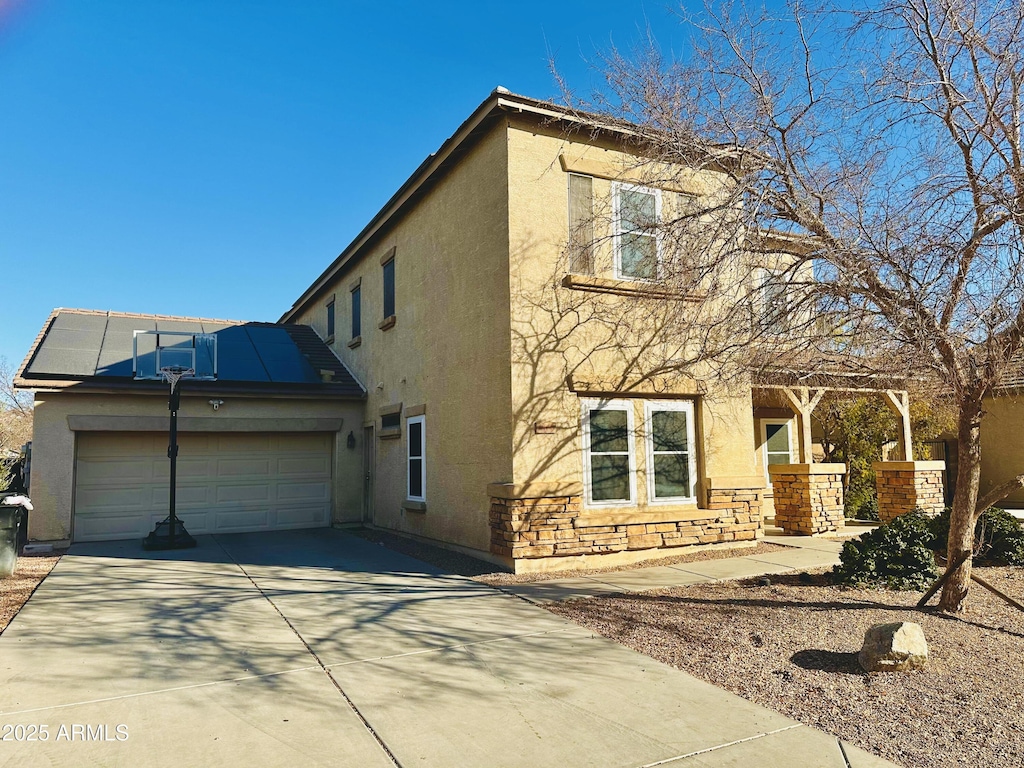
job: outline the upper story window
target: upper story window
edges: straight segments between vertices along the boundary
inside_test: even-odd
[[[357,338],[361,336],[361,286],[357,285],[351,291],[351,338]]]
[[[594,275],[594,225],[593,202],[593,177],[570,172],[568,176],[569,264],[569,271],[575,274]]]
[[[382,267],[383,281],[383,316],[385,320],[395,315],[395,261],[394,256],[384,263]]]
[[[754,305],[755,321],[762,331],[769,333],[783,333],[790,327],[791,309],[790,286],[785,274],[773,272],[766,269],[760,269],[755,273],[756,289]]]
[[[661,246],[658,228],[661,211],[661,190],[621,183],[613,183],[613,194],[615,270],[616,278],[630,280],[657,280],[661,272]]]
[[[326,334],[328,340],[333,340],[335,333],[335,301],[333,297],[326,305]]]

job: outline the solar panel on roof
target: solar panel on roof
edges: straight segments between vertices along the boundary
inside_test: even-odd
[[[134,330],[156,330],[156,321],[151,318],[136,318],[128,317],[110,316],[107,320],[107,333],[127,333],[130,337]]]
[[[44,345],[37,353],[29,369],[29,374],[54,375],[61,375],[75,377],[95,375],[96,367],[96,352],[92,350],[79,350],[59,348],[49,348]]]
[[[265,382],[271,381],[244,326],[231,326],[216,333],[218,341],[218,378],[223,381],[242,381]]]
[[[55,319],[51,327],[51,331],[59,329],[82,331],[93,331],[102,333],[106,326],[106,315],[98,314],[86,314],[71,312],[60,312]]]
[[[319,377],[299,350],[286,330],[280,327],[265,326],[253,324],[245,327],[267,371],[271,381],[285,383],[314,383],[319,381]]]
[[[55,317],[48,330],[28,369],[29,373],[47,375],[86,376],[95,375],[97,362],[105,330],[105,316],[62,312]]]

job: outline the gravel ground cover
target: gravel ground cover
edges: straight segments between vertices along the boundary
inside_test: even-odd
[[[1024,740],[1020,703],[1024,696],[1024,614],[974,584],[965,613],[958,618],[914,609],[921,593],[833,587],[826,573],[812,574],[772,576],[770,586],[757,586],[757,580],[711,583],[648,592],[581,599],[547,606],[550,610],[629,647],[760,704],[828,732],[908,768],[944,768],[950,765],[995,768],[1024,765]],[[865,674],[855,659],[869,625],[893,621],[914,621],[922,625],[930,649],[927,669],[911,673]],[[1024,568],[981,568],[978,575],[1020,601],[1024,596]]]
[[[12,576],[0,580],[0,633],[4,630],[38,586],[60,559],[59,555],[51,556],[24,556],[19,558]]]
[[[372,529],[354,529],[349,532],[453,573],[470,577],[493,586],[575,577],[600,573],[630,570],[641,567],[650,567],[754,555],[763,555],[789,548],[763,542],[754,547],[709,549],[674,555],[633,565],[596,569],[563,571],[540,574],[513,574],[502,570],[496,565],[456,552],[383,531]]]

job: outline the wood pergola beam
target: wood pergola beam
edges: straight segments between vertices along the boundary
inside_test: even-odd
[[[909,396],[907,391],[886,390],[883,394],[883,398],[891,410],[899,417],[901,424],[900,436],[899,440],[902,457],[904,461],[913,461],[912,433],[909,406]]]
[[[762,384],[753,386],[754,389],[767,389],[780,390],[785,396],[798,416],[800,423],[800,454],[802,463],[811,463],[811,454],[810,419],[811,413],[823,395],[829,392],[836,392],[854,394],[880,394],[888,407],[899,417],[900,423],[899,446],[903,461],[913,461],[913,446],[908,392],[904,390],[826,386],[813,388],[815,395],[811,395],[811,388],[783,385]]]
[[[811,426],[811,415],[825,393],[826,388],[817,388],[812,395],[809,387],[781,387],[782,391],[797,414],[799,425],[799,450],[800,462],[808,464],[813,463],[812,435]]]

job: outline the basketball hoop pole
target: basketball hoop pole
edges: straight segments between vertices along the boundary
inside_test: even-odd
[[[183,377],[195,374],[193,369],[171,368],[160,370],[170,385],[168,407],[170,412],[169,439],[167,454],[170,461],[169,478],[169,514],[167,519],[158,524],[143,542],[143,548],[149,550],[183,549],[196,546],[196,541],[187,531],[176,515],[176,467],[178,451],[177,436],[177,416],[180,405],[180,390]]]
[[[168,538],[169,548],[175,548],[177,523],[176,510],[176,467],[178,450],[177,439],[177,414],[180,404],[180,394],[181,380],[172,384],[169,400],[170,419],[169,432],[169,443],[167,455],[170,461],[169,478],[169,529]]]

